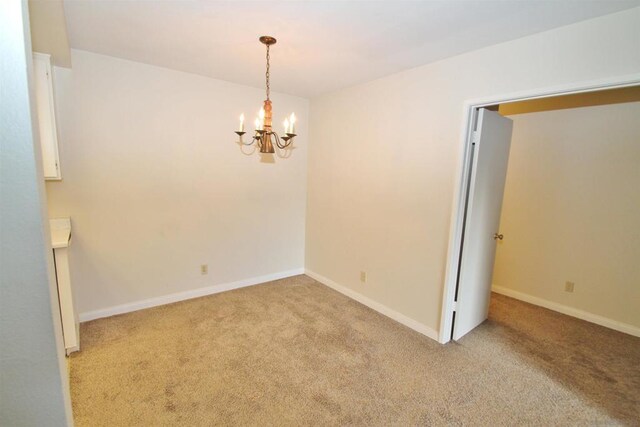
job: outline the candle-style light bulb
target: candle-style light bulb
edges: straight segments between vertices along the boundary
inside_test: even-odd
[[[264,124],[265,112],[264,108],[261,108],[259,112],[260,126],[260,130],[264,130]]]
[[[295,134],[295,127],[296,117],[294,113],[292,113],[290,117],[290,132],[291,134]]]
[[[260,120],[257,118],[256,117],[255,124],[255,130],[260,130]]]
[[[289,120],[287,119],[285,119],[283,125],[284,125],[285,133],[289,133]]]
[[[243,132],[244,130],[244,123],[245,117],[243,113],[242,113],[239,118],[240,122],[239,128],[239,132]]]

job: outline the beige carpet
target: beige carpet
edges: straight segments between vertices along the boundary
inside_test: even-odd
[[[640,339],[635,338],[502,296],[493,295],[490,319],[458,343],[441,345],[302,275],[280,281],[82,324],[81,334],[83,350],[71,357],[71,385],[76,426],[333,425],[572,425],[615,424],[638,425],[640,417]]]

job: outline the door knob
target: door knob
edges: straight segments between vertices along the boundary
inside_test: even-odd
[[[495,233],[494,236],[494,240],[503,240],[504,237],[503,234],[501,234]]]

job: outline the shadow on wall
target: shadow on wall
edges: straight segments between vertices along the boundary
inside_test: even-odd
[[[284,149],[276,149],[274,154],[259,153],[259,146],[255,143],[249,143],[245,142],[241,139],[239,139],[234,142],[239,146],[239,148],[242,154],[248,157],[253,156],[257,154],[259,158],[260,163],[264,163],[271,164],[276,163],[276,156],[280,159],[289,159],[293,155],[293,151],[298,147],[291,145]]]

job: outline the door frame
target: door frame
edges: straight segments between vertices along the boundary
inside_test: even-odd
[[[463,234],[467,196],[470,187],[471,159],[470,158],[473,134],[479,109],[485,107],[514,102],[558,96],[601,91],[604,90],[636,86],[640,85],[640,74],[627,75],[587,82],[567,84],[553,87],[499,95],[465,101],[463,105],[463,115],[464,119],[461,137],[461,142],[456,170],[455,195],[453,200],[450,227],[441,315],[438,341],[442,344],[451,341],[452,333],[452,324],[455,307],[455,299]]]

